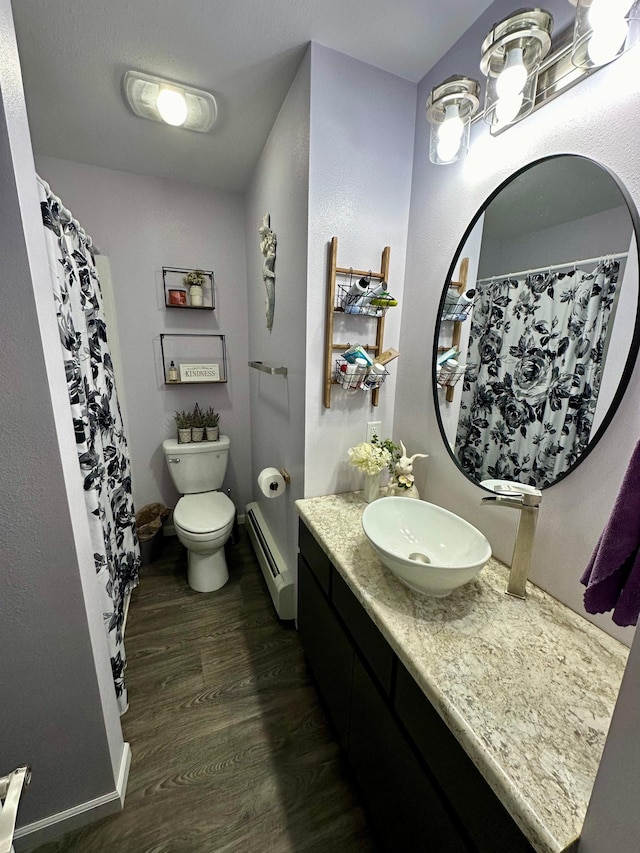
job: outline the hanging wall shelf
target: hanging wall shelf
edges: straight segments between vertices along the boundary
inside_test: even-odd
[[[331,395],[332,385],[339,385],[334,375],[339,373],[339,368],[334,366],[334,353],[339,350],[346,351],[354,341],[371,331],[371,323],[375,324],[375,343],[361,344],[367,352],[379,357],[383,352],[383,342],[386,305],[377,306],[380,310],[375,314],[354,314],[349,322],[355,325],[352,342],[338,342],[334,336],[334,322],[337,315],[350,314],[345,309],[345,295],[348,283],[361,278],[368,278],[381,282],[388,282],[390,247],[385,247],[382,253],[381,267],[379,272],[337,266],[338,237],[333,237],[331,241],[329,265],[326,310],[325,357],[324,372],[324,408],[331,408]],[[378,406],[380,386],[380,382],[370,392],[372,405]],[[343,280],[343,286],[337,283],[338,276]],[[366,388],[364,381],[362,387]]]
[[[217,334],[177,333],[161,333],[160,338],[162,363],[164,380],[167,385],[218,384],[227,382],[227,365],[225,336]],[[172,363],[176,371],[177,379],[173,380],[169,379]]]

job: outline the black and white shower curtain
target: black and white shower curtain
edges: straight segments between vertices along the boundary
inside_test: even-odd
[[[574,464],[589,443],[608,340],[608,328],[618,280],[619,262],[602,260],[591,273],[574,269],[566,273],[551,272],[513,279],[479,283],[476,287],[455,449],[455,454],[464,470],[477,480],[502,479],[525,483],[540,488],[551,484]]]
[[[49,259],[52,286],[78,454],[79,474],[82,478],[105,628],[107,633],[116,695],[121,713],[126,711],[128,703],[124,677],[126,662],[123,640],[124,611],[127,594],[137,585],[140,554],[135,526],[129,457],[108,345],[100,285],[90,249],[90,241],[74,220],[68,221],[58,200],[49,193],[48,187],[39,185],[41,209]]]

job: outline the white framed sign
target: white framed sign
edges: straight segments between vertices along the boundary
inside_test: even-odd
[[[220,381],[220,371],[218,363],[202,363],[198,364],[180,364],[180,382],[216,382]]]

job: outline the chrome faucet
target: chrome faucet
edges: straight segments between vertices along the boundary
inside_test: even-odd
[[[521,493],[517,491],[517,484],[505,486],[505,492],[499,492],[494,495],[482,498],[482,503],[492,503],[520,511],[520,516],[507,588],[507,594],[524,599],[526,595],[526,583],[529,571],[534,541],[539,508],[541,501],[541,493]],[[496,492],[501,487],[495,486]]]

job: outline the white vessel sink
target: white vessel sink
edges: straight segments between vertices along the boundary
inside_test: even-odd
[[[491,556],[491,547],[484,535],[470,524],[450,511],[428,502],[402,497],[383,497],[368,505],[364,511],[362,521],[364,532],[381,560],[402,582],[415,591],[438,597],[447,596],[454,589],[472,580],[481,570]]]

